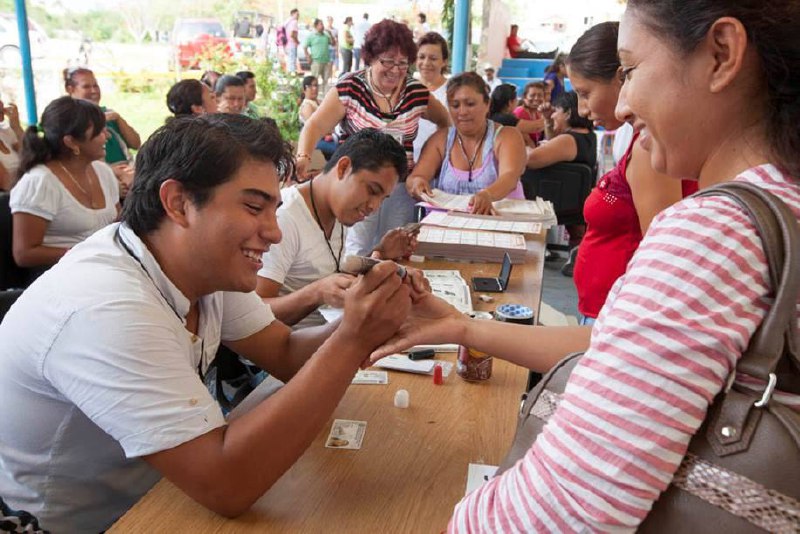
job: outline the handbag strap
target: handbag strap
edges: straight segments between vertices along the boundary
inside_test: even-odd
[[[701,191],[695,195],[699,197],[724,195],[736,201],[751,217],[761,238],[768,263],[770,279],[775,299],[765,318],[754,334],[747,348],[737,364],[737,371],[764,380],[774,389],[778,379],[774,373],[784,357],[789,358],[795,374],[800,370],[800,361],[797,350],[797,300],[800,293],[800,233],[797,218],[787,205],[773,194],[752,184],[741,182],[726,182]]]

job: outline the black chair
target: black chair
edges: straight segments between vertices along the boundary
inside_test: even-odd
[[[525,197],[530,200],[540,197],[552,202],[559,225],[576,225],[585,224],[583,216],[583,209],[584,203],[596,182],[596,173],[590,166],[580,163],[558,163],[541,169],[527,169],[521,178]]]
[[[0,191],[0,291],[11,289],[24,289],[48,268],[46,267],[32,269],[19,267],[14,260],[12,250],[12,216],[9,205],[10,193]]]

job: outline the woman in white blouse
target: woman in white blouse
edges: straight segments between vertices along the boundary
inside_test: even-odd
[[[419,41],[416,61],[416,65],[420,80],[437,100],[447,107],[446,85],[448,79],[444,76],[448,66],[449,52],[447,42],[441,35],[435,32],[430,32],[423,35]],[[414,161],[418,162],[425,142],[435,133],[437,127],[434,123],[422,118],[419,123],[417,136],[413,144],[414,152]]]
[[[0,123],[4,122],[7,117],[9,126],[0,125],[0,191],[8,191],[16,178],[19,166],[19,151],[23,134],[19,120],[17,107],[13,104],[5,105],[0,99]]]
[[[46,266],[54,264],[73,246],[116,219],[119,211],[119,191],[117,181],[111,168],[104,162],[107,133],[104,113],[93,102],[63,97],[52,101],[43,112],[40,128],[31,125],[24,134],[20,168],[22,175],[11,191],[10,204],[13,217],[13,253],[16,263],[23,267]]]

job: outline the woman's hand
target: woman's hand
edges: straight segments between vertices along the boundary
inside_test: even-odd
[[[550,103],[546,102],[538,106],[538,112],[542,114],[546,121],[550,121],[552,116],[554,109]]]
[[[430,183],[424,178],[420,176],[410,176],[406,182],[406,189],[411,196],[417,200],[423,200],[422,194],[431,195],[432,193]]]
[[[418,295],[413,295],[411,310],[402,326],[392,337],[373,351],[368,360],[363,363],[361,367],[367,367],[385,356],[404,350],[416,345],[427,344],[460,343],[464,325],[468,322],[468,318],[442,299],[428,292]]]
[[[375,250],[379,254],[381,259],[398,259],[405,258],[413,254],[417,244],[416,237],[416,232],[409,232],[402,228],[397,228],[387,232],[383,237]]]
[[[492,215],[496,214],[492,203],[493,201],[491,196],[485,189],[472,196],[469,202],[471,213],[481,215]]]
[[[295,166],[296,176],[296,181],[300,183],[304,182],[310,179],[312,175],[309,169],[310,165],[310,156],[303,155],[296,158]]]

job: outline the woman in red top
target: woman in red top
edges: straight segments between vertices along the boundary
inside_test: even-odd
[[[654,216],[683,197],[681,183],[664,177],[652,169],[649,156],[639,144],[635,135],[625,155],[617,166],[600,179],[584,204],[584,217],[588,228],[578,250],[574,268],[574,279],[578,295],[578,305],[582,324],[591,324],[598,315],[614,282],[625,272],[626,267]],[[622,83],[619,73],[620,65],[617,54],[618,21],[597,24],[582,35],[571,50],[567,65],[570,80],[579,97],[579,112],[599,126],[613,131],[623,125],[614,115]]]
[[[544,117],[538,108],[544,103],[545,98],[545,87],[543,82],[530,82],[524,87],[522,104],[514,109],[513,113],[519,120],[536,121],[540,120]],[[536,147],[544,137],[544,129],[529,133],[528,136],[524,136],[527,146]]]

